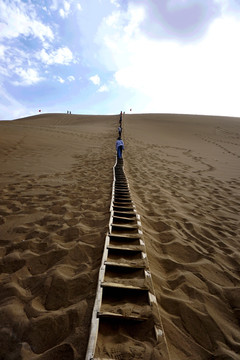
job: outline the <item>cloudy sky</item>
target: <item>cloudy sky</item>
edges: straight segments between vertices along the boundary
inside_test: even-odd
[[[131,108],[134,113],[146,112],[208,114],[240,116],[240,0],[40,0],[0,0],[0,119],[11,119],[38,113],[40,109],[44,112],[68,112],[83,114],[116,114],[122,110],[128,112]]]

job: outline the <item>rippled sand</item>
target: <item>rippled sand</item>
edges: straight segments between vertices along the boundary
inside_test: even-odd
[[[114,163],[115,127],[116,117],[88,117],[69,115],[44,115],[36,118],[16,121],[10,123],[2,122],[0,128],[1,133],[0,158],[1,166],[0,189],[1,194],[0,217],[1,284],[0,289],[0,359],[83,359],[86,351],[92,309],[95,298],[95,292],[105,235],[109,219],[109,209],[112,181],[112,167]]]
[[[0,122],[0,270],[0,358],[7,359],[75,360],[84,359],[86,350],[99,267],[108,224],[112,182],[112,170],[115,160],[115,143],[119,116],[86,116],[50,114],[9,122]],[[170,354],[171,360],[239,359],[240,349],[240,276],[239,272],[240,254],[239,216],[240,208],[240,119],[228,118],[144,114],[138,115],[125,115],[123,122],[123,136],[125,144],[124,164],[134,202],[141,217],[151,270]]]
[[[125,167],[137,209],[141,215],[148,255],[170,353],[170,358],[174,360],[199,359],[240,359],[240,275],[239,271],[240,253],[240,119],[168,115],[132,115],[125,118],[126,159]]]

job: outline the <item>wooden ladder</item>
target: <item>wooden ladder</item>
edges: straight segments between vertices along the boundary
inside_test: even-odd
[[[156,300],[144,242],[140,219],[132,200],[128,183],[123,166],[123,159],[117,159],[113,169],[114,176],[110,211],[109,232],[106,236],[104,250],[100,270],[95,303],[93,311],[89,341],[85,360],[110,359],[126,360],[131,359],[169,359],[168,351]]]

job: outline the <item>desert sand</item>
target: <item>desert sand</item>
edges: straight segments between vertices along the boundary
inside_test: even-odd
[[[136,206],[141,215],[149,261],[171,358],[172,360],[199,359],[239,359],[240,353],[240,275],[239,271],[240,257],[240,236],[239,232],[240,206],[240,119],[170,115],[135,115],[126,117],[125,126],[126,142],[125,167]]]
[[[113,177],[112,168],[115,162],[115,145],[119,116],[93,116],[58,114],[43,114],[38,116],[6,122],[0,122],[0,270],[0,359],[47,360],[74,360],[84,359],[87,346],[99,268],[109,219],[109,210]],[[233,118],[181,115],[131,114],[123,117],[124,165],[134,202],[141,217],[145,244],[171,360],[240,359],[240,235],[239,231],[240,203],[240,119]]]

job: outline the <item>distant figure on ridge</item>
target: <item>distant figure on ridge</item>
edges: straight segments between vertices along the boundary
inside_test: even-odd
[[[120,136],[119,136],[116,142],[117,157],[120,159],[122,158],[122,150],[124,150],[124,145],[123,141]]]
[[[120,118],[119,123],[121,127],[122,121],[122,110],[120,113]]]

